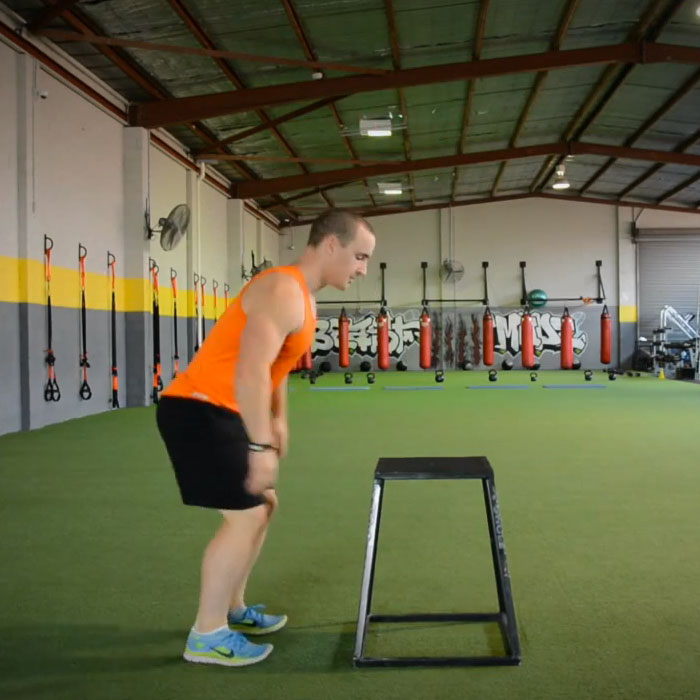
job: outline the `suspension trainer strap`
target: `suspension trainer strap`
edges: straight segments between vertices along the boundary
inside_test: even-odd
[[[201,294],[201,306],[202,310],[201,317],[201,327],[202,331],[201,335],[202,339],[202,342],[204,342],[206,335],[206,323],[205,325],[206,318],[205,314],[206,308],[206,299],[205,292],[206,278],[200,275],[199,280],[200,280]]]
[[[199,326],[200,328],[199,319],[199,277],[197,273],[194,273],[194,301],[195,337],[194,353],[196,354],[199,348]]]
[[[86,318],[86,281],[85,262],[87,254],[87,249],[79,243],[79,258],[81,289],[81,322],[82,344],[82,352],[80,358],[80,366],[83,372],[83,380],[80,387],[79,394],[83,400],[89,400],[92,396],[92,392],[88,382],[87,371],[90,366],[87,357]]]
[[[112,387],[112,397],[111,404],[113,408],[119,408],[118,388],[119,389],[117,357],[116,317],[116,306],[115,283],[116,277],[115,270],[116,260],[115,256],[108,251],[107,256],[107,260],[111,275],[111,365]]]
[[[47,314],[48,347],[45,358],[48,368],[48,380],[44,390],[44,395],[45,401],[59,401],[61,396],[59,387],[56,380],[55,369],[55,356],[52,346],[52,316],[51,293],[50,282],[51,284],[51,253],[54,243],[50,236],[44,235],[45,270],[46,278]]]
[[[150,269],[152,274],[153,292],[153,311],[152,315],[153,321],[153,380],[152,399],[154,404],[159,402],[159,393],[163,388],[161,376],[160,339],[159,297],[159,293],[158,276],[159,268],[154,260],[149,259]]]
[[[173,356],[173,379],[179,374],[179,362],[178,339],[177,297],[177,273],[172,267],[170,271],[173,296],[173,347],[174,351]]]

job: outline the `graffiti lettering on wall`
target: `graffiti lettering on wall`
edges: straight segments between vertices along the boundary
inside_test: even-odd
[[[433,337],[432,350],[434,358],[444,351],[444,362],[449,365],[456,361],[463,362],[468,349],[480,336],[475,323],[482,315],[467,317],[447,311],[432,314]],[[390,322],[390,355],[398,359],[410,347],[419,342],[420,320],[415,310],[406,313],[394,315],[389,312]],[[498,354],[515,356],[521,353],[521,314],[518,310],[506,314],[494,313],[494,349]],[[352,317],[349,339],[350,354],[365,357],[375,357],[377,352],[377,336],[376,313],[366,311],[365,315]],[[536,355],[540,356],[545,353],[558,353],[561,345],[561,316],[547,312],[532,312],[532,317]],[[318,318],[315,340],[314,353],[319,358],[338,352],[338,317],[334,316]],[[588,346],[588,336],[582,329],[586,314],[576,312],[571,315],[574,322],[573,348],[576,354],[582,354]],[[467,334],[468,326],[472,332]]]
[[[367,313],[360,318],[354,317],[350,326],[349,343],[350,353],[365,357],[374,357],[377,353],[377,334],[376,313]],[[390,321],[389,348],[391,356],[400,357],[408,347],[418,341],[420,328],[420,319],[407,319],[402,315],[393,315],[389,312]],[[331,353],[338,353],[338,317],[318,318],[315,340],[314,353],[317,356],[325,356]]]
[[[561,345],[561,316],[552,314],[548,312],[535,312],[531,314],[534,334],[535,350],[536,355],[540,356],[545,352],[559,352]],[[495,314],[495,337],[494,348],[497,353],[515,356],[521,353],[521,336],[520,332],[521,316],[519,312],[515,311],[505,315]],[[588,345],[588,337],[580,328],[586,315],[579,313],[573,313],[574,328],[573,349],[576,354],[582,354]]]

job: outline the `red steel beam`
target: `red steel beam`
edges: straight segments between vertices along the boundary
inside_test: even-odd
[[[306,99],[314,99],[412,86],[578,66],[611,63],[663,63],[674,62],[700,65],[700,48],[642,42],[531,54],[392,71],[382,76],[349,76],[282,84],[242,90],[134,104],[130,110],[131,124],[150,128],[256,109],[267,106],[299,101],[300,94]]]
[[[198,159],[203,160],[264,162],[287,163],[301,163],[347,165],[381,165],[388,162],[396,162],[385,159],[356,159],[350,160],[346,159],[334,158],[298,157],[265,156],[250,154],[229,154],[209,152],[203,152],[198,155]]]
[[[698,212],[692,208],[676,206],[667,206],[635,201],[625,201],[621,202],[609,199],[545,193],[528,193],[505,195],[493,197],[489,196],[470,200],[459,200],[402,208],[393,206],[381,207],[374,209],[348,208],[349,211],[353,211],[364,216],[376,216],[405,213],[435,209],[469,206],[497,202],[525,199],[553,199],[580,203],[613,206],[624,206],[638,208],[642,207],[649,209],[689,214],[697,216]],[[291,223],[295,226],[307,225],[313,223],[313,218],[296,220]],[[700,206],[699,201],[696,206]]]
[[[546,155],[558,152],[567,153],[567,144],[547,144],[543,146],[530,146],[514,149],[504,149],[416,160],[409,162],[395,162],[382,165],[366,166],[316,173],[311,176],[301,176],[283,177],[257,182],[253,188],[248,187],[248,183],[236,183],[233,188],[239,198],[253,197],[291,191],[311,186],[319,186],[333,184],[343,184],[359,180],[363,177],[373,177],[390,174],[399,174],[424,170],[451,167],[476,163],[491,162],[508,158],[519,158]]]
[[[309,175],[289,176],[251,182],[237,183],[233,185],[234,196],[242,198],[260,196],[300,189],[311,186],[318,186],[351,182],[367,177],[452,167],[520,158],[525,158],[552,155],[562,156],[571,155],[595,155],[696,166],[700,168],[700,155],[645,149],[640,149],[589,143],[575,142],[568,144],[559,142],[552,144],[545,144],[477,152],[403,162],[396,162],[315,173]]]

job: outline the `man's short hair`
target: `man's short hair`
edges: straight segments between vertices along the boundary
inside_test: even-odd
[[[319,216],[312,224],[308,241],[308,246],[317,247],[329,235],[335,234],[344,248],[355,238],[358,229],[361,225],[374,235],[373,230],[369,223],[361,216],[350,212],[336,209],[330,209]]]

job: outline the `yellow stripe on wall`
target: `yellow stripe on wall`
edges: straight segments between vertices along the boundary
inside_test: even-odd
[[[44,262],[0,256],[0,302],[11,303],[28,303],[45,305],[47,298]],[[151,312],[153,300],[150,279],[117,278],[115,282],[116,306],[118,312]],[[77,309],[81,307],[80,271],[53,265],[51,271],[51,288],[52,306]],[[107,311],[111,309],[111,277],[107,274],[88,273],[86,275],[86,305],[87,309]],[[194,291],[178,289],[177,299],[178,317],[194,317]],[[159,288],[159,310],[161,315],[173,316],[173,300],[172,287],[168,284]],[[205,295],[205,318],[214,319],[214,295]],[[216,319],[224,312],[224,299],[218,295]],[[229,305],[234,301],[230,297]]]
[[[619,318],[620,322],[638,322],[638,309],[636,305],[631,306],[619,306]]]

